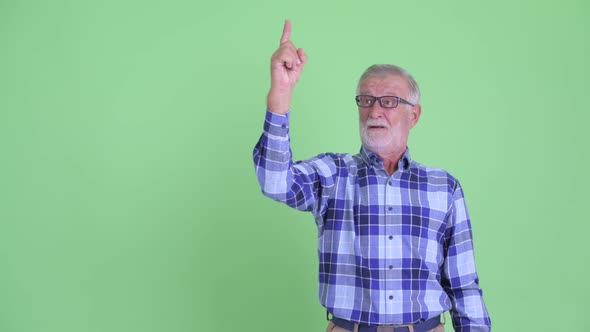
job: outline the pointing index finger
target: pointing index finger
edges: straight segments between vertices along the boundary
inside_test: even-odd
[[[284,27],[280,42],[282,43],[287,42],[290,40],[291,30],[291,24],[290,20],[286,19],[284,25]]]

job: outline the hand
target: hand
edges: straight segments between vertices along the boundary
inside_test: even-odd
[[[267,107],[272,112],[280,114],[286,114],[289,110],[292,92],[300,76],[304,66],[307,61],[307,56],[302,48],[297,49],[290,39],[291,31],[291,24],[289,20],[285,20],[284,27],[280,42],[280,46],[271,57],[271,86],[267,100]]]

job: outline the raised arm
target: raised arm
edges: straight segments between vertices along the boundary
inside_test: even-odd
[[[289,134],[290,127],[289,120],[289,111],[292,93],[307,60],[307,56],[302,49],[297,49],[291,41],[291,22],[286,19],[279,47],[273,54],[271,60],[271,85],[268,97],[268,111],[265,117],[263,132],[253,151],[253,158],[258,180],[263,193],[267,196],[299,210],[312,211],[317,215],[321,195],[328,195],[334,186],[336,170],[333,160],[329,156],[318,157],[294,163],[292,157]]]
[[[307,56],[302,48],[296,48],[290,38],[292,29],[290,20],[285,20],[283,31],[280,41],[280,46],[274,53],[271,58],[271,85],[267,99],[267,106],[270,111],[277,114],[285,114],[289,112],[292,93],[295,86],[307,61]]]

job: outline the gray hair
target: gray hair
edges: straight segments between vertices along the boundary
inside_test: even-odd
[[[360,86],[363,81],[371,77],[377,77],[391,75],[397,75],[405,78],[408,84],[409,88],[409,96],[407,96],[410,102],[415,103],[419,103],[420,96],[420,92],[418,84],[409,72],[402,68],[394,65],[388,64],[374,64],[365,70],[361,76],[358,83],[357,88],[357,93],[359,93]]]

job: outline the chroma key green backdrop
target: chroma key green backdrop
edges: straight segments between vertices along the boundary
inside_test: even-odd
[[[311,215],[297,212],[261,196],[251,161],[252,149],[261,132],[269,83],[269,58],[278,45],[284,18],[293,20],[292,40],[309,54],[309,62],[296,89],[292,107],[292,140],[295,159],[307,158],[323,152],[356,152],[359,148],[357,111],[353,99],[357,78],[370,63],[395,63],[408,69],[421,84],[423,113],[408,142],[415,160],[448,170],[462,182],[472,219],[478,270],[495,331],[588,331],[589,268],[588,171],[588,101],[590,6],[584,0],[536,1],[307,1],[139,1],[135,0],[75,1],[0,1],[0,332],[53,332],[324,331],[326,314],[317,299],[316,231]]]

